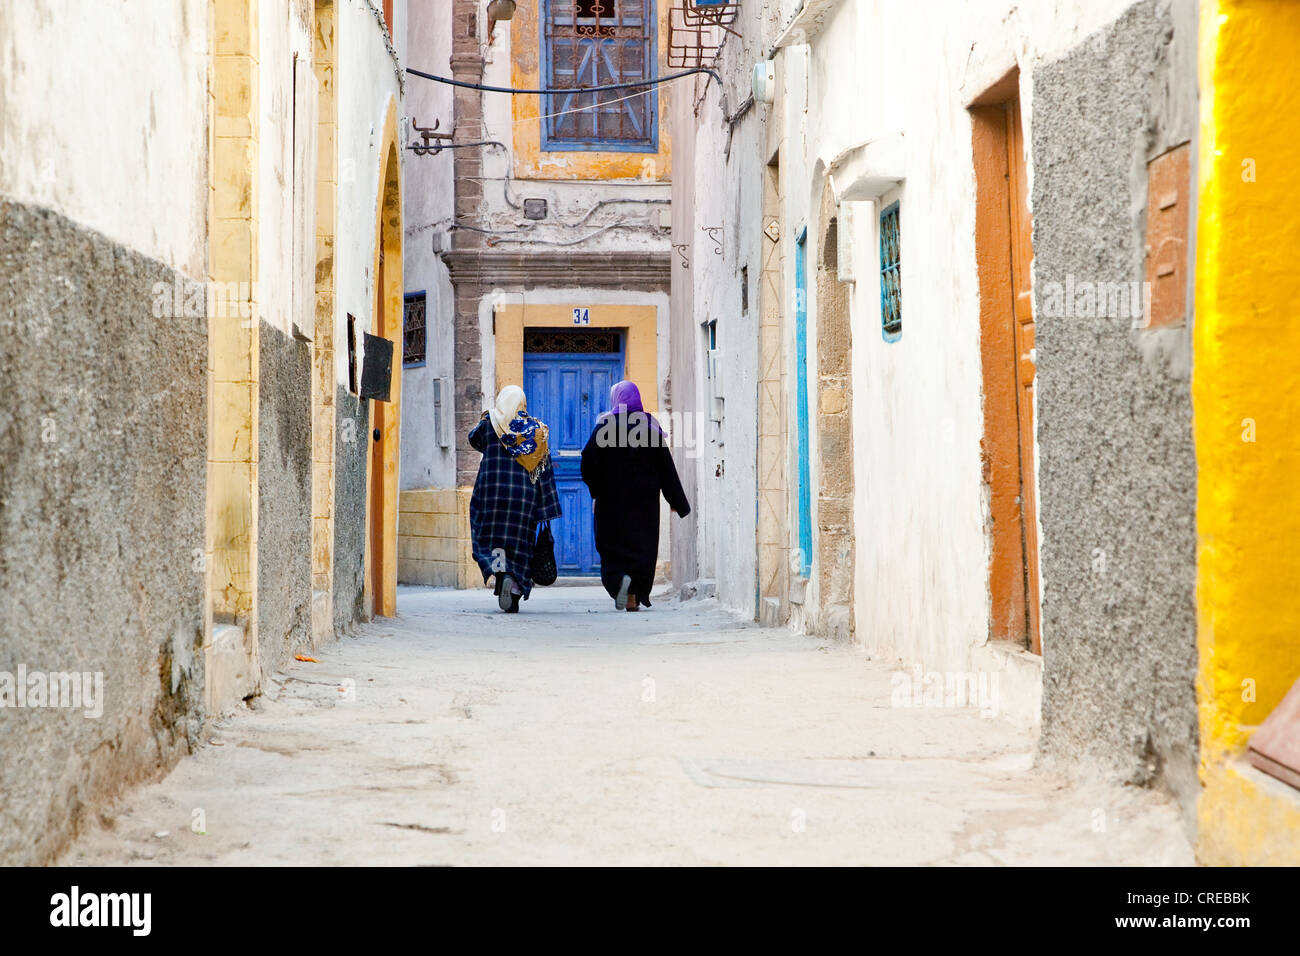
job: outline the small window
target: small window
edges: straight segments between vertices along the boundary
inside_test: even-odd
[[[881,212],[879,225],[880,237],[880,272],[882,335],[886,341],[897,341],[901,336],[902,317],[901,312],[901,262],[900,258],[901,238],[899,202],[895,201]]]
[[[709,419],[717,424],[723,422],[725,405],[723,387],[722,364],[722,353],[718,346],[717,319],[702,322],[705,347],[705,373],[708,390],[709,408]]]
[[[438,377],[433,380],[434,432],[440,448],[449,448],[452,443],[452,431],[451,426],[452,416],[449,399],[450,390],[448,380],[442,377]]]
[[[416,367],[426,365],[426,293],[422,291],[404,296],[404,334],[403,367]]]
[[[749,299],[748,276],[748,270],[747,266],[742,266],[740,274],[741,309],[743,315],[748,312]]]

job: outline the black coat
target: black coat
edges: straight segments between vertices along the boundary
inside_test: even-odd
[[[594,500],[596,545],[601,559],[601,579],[612,597],[617,594],[623,574],[632,577],[631,591],[641,605],[650,606],[649,597],[657,561],[660,522],[659,497],[661,493],[680,517],[691,512],[664,435],[644,411],[617,415],[612,423],[599,422],[583,450],[580,472]]]

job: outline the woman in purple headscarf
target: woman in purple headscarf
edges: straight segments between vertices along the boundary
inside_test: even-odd
[[[675,513],[683,517],[691,512],[672,459],[667,438],[656,419],[644,410],[637,385],[623,380],[611,389],[611,410],[601,415],[582,453],[581,474],[595,502],[595,537],[601,560],[601,579],[617,607],[631,611],[650,606],[649,596],[657,563],[660,516],[659,497],[661,493]]]

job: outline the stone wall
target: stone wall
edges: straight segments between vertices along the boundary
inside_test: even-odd
[[[102,715],[86,716],[88,708],[15,707],[0,676],[0,863],[45,863],[71,838],[84,811],[130,784],[165,771],[195,742],[203,718],[204,536],[207,441],[207,315],[177,310],[173,292],[184,276],[52,211],[0,198],[0,373],[5,383],[0,436],[0,672],[76,672],[102,675]]]
[[[258,637],[263,674],[281,668],[293,650],[310,645],[312,634],[311,602],[312,462],[311,357],[309,344],[289,336],[263,321],[260,327],[259,366],[258,559]]]
[[[364,401],[341,386],[336,390],[335,487],[333,611],[335,635],[352,634],[355,625],[365,619],[364,594],[364,558],[365,552],[368,432],[368,410]]]
[[[1190,817],[1197,791],[1195,541],[1196,467],[1191,430],[1189,312],[1183,325],[1164,329],[1135,328],[1132,315],[1058,315],[1044,295],[1050,284],[1143,282],[1148,161],[1196,135],[1195,3],[1137,4],[1066,55],[1034,70],[1032,138],[1040,520],[1042,529],[1043,752],[1073,765],[1096,768],[1137,785],[1165,784],[1178,795]]]
[[[448,489],[402,490],[399,500],[398,583],[453,587],[474,587],[481,584],[481,575],[470,553],[468,511],[469,489]]]

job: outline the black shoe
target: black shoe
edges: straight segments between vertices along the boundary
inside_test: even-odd
[[[517,611],[518,603],[517,596],[513,595],[513,580],[507,573],[498,577],[498,601],[500,609],[506,612]]]

